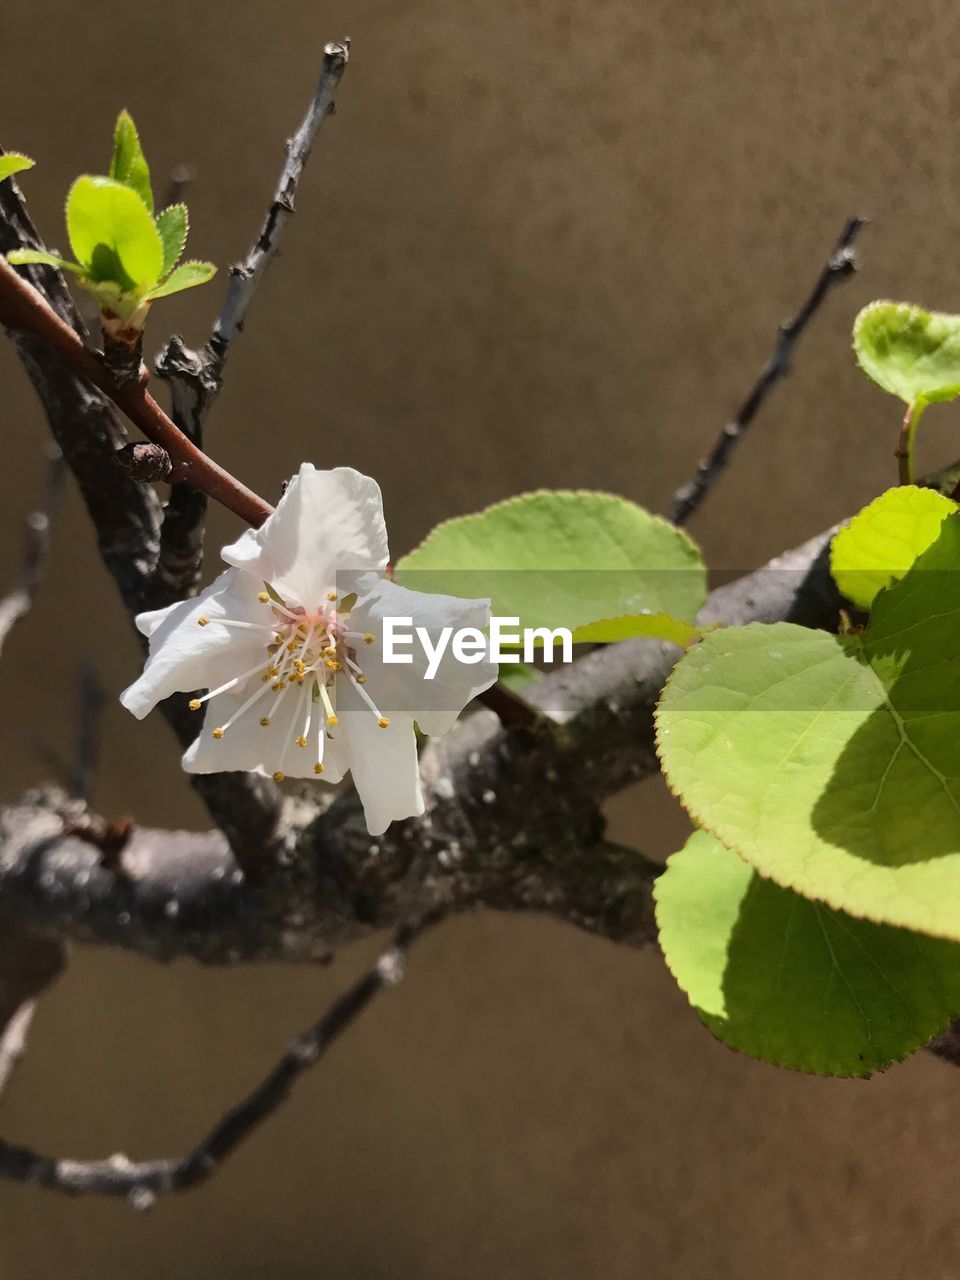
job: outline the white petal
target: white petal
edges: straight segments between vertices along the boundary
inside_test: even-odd
[[[271,584],[285,599],[313,609],[336,584],[337,571],[366,570],[383,571],[389,559],[380,488],[375,481],[348,467],[319,472],[312,464],[304,463],[285,491],[275,511],[258,530],[248,530],[233,544],[223,549],[223,560]]]
[[[451,627],[454,633],[468,626],[485,632],[490,620],[490,600],[464,599],[409,590],[384,579],[366,597],[359,599],[350,616],[350,629],[375,635],[373,645],[357,645],[357,660],[367,678],[365,687],[385,715],[407,713],[415,719],[424,733],[435,735],[446,733],[466,705],[497,680],[498,667],[484,657],[474,665],[455,658],[451,638],[442,654],[433,679],[427,680],[428,659],[420,642],[415,636],[412,645],[397,650],[413,658],[409,665],[383,662],[383,618],[412,618],[412,628],[424,627],[435,647],[444,628]]]
[[[257,600],[255,584],[235,570],[226,570],[199,596],[160,610],[138,615],[136,625],[150,639],[149,656],[141,676],[121,694],[121,703],[136,716],[141,719],[160,701],[177,691],[190,691],[205,687],[214,687],[251,666],[261,650],[266,663],[269,631],[229,628],[218,622],[222,617],[270,626],[272,618],[269,608]],[[205,615],[210,621],[202,627],[198,620]]]
[[[393,821],[422,814],[424,810],[413,721],[411,716],[397,716],[385,730],[379,727],[376,718],[362,702],[349,682],[338,679],[337,712],[340,723],[339,730],[346,737],[352,778],[363,807],[368,829],[371,835],[381,835]]]
[[[269,776],[280,770],[288,777],[317,779],[314,769],[317,759],[317,739],[323,719],[321,706],[311,701],[307,748],[300,748],[295,740],[304,730],[308,695],[298,687],[289,686],[284,697],[270,690],[228,728],[220,740],[213,737],[213,729],[224,726],[254,691],[253,684],[214,697],[208,705],[201,732],[182,757],[183,769],[193,773],[212,773],[236,771],[255,772]],[[341,780],[347,770],[345,745],[327,737],[323,754],[324,771],[320,780],[333,783]],[[265,728],[258,723],[263,715],[270,716],[270,724]]]

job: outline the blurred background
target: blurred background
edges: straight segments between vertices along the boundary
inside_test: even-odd
[[[848,339],[855,310],[878,295],[959,310],[960,98],[955,5],[722,0],[711,6],[626,0],[356,0],[135,4],[112,0],[5,0],[0,20],[3,78],[0,141],[38,159],[22,185],[47,243],[65,249],[62,198],[77,171],[105,169],[117,109],[134,112],[159,189],[177,164],[192,163],[190,255],[229,264],[258,230],[290,134],[314,89],[324,40],[351,34],[354,58],[299,192],[296,218],[235,348],[208,442],[222,462],[270,497],[301,460],[358,466],[381,481],[395,556],[444,518],[539,485],[611,489],[660,511],[760,370],[779,323],[803,298],[849,214],[869,214],[860,275],[831,298],[728,475],[692,528],[716,570],[748,569],[852,512],[895,478],[896,407],[854,369]],[[378,1005],[283,1111],[205,1190],[137,1219],[121,1204],[66,1200],[0,1185],[1,1280],[305,1277],[344,1280],[630,1277],[956,1277],[960,1232],[951,1132],[960,1118],[960,1073],[922,1054],[869,1083],[809,1079],[741,1059],[711,1040],[653,955],[636,955],[544,920],[483,916],[449,922],[414,954],[407,983]],[[42,1005],[25,1066],[3,1104],[3,1137],[72,1156],[175,1154],[192,1143],[367,960],[371,947],[349,951],[325,972],[265,966],[232,973],[82,951]],[[93,658],[111,699],[138,671],[138,650],[71,493],[38,604],[6,646],[0,668],[2,798],[48,775],[41,750],[72,744],[77,660]],[[139,725],[110,701],[96,804],[103,813],[170,825],[204,825],[161,718]],[[22,520],[40,491],[45,421],[9,346],[0,346],[5,469],[0,474],[0,584],[16,573]],[[655,780],[611,807],[616,835],[660,857],[679,845],[686,822]],[[147,342],[154,352],[171,329],[201,343],[222,298],[223,281],[156,307]],[[960,454],[956,410],[932,408],[923,426],[921,468]],[[237,526],[217,512],[209,536],[214,550]]]

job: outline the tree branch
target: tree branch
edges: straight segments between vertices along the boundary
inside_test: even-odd
[[[269,505],[195,446],[171,420],[148,392],[141,381],[131,380],[119,385],[106,369],[101,358],[86,347],[77,332],[54,311],[44,296],[0,256],[0,321],[17,335],[28,334],[39,339],[65,361],[74,372],[80,374],[106,395],[149,439],[166,450],[173,464],[170,483],[189,481],[253,526],[260,526],[273,509]]]
[[[391,945],[356,983],[334,1002],[319,1021],[296,1038],[263,1081],[221,1119],[192,1152],[181,1158],[133,1163],[120,1154],[99,1162],[56,1159],[0,1142],[0,1177],[74,1195],[85,1194],[126,1197],[136,1211],[150,1208],[158,1194],[187,1191],[210,1179],[222,1165],[287,1099],[300,1077],[324,1057],[330,1048],[383,991],[402,981],[407,952],[414,941],[440,917],[433,916],[400,926]]]
[[[857,269],[855,241],[866,223],[865,219],[854,217],[849,220],[807,299],[792,319],[780,325],[774,349],[759,377],[734,418],[727,422],[711,452],[701,460],[692,479],[676,491],[669,516],[677,526],[685,524],[698,509],[728,464],[738,443],[749,427],[774,387],[789,371],[794,350],[803,333],[830,293]]]

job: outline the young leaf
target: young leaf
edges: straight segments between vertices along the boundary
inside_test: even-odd
[[[617,496],[592,492],[544,491],[521,495],[475,514],[441,523],[419,547],[396,563],[395,579],[403,585],[430,592],[492,598],[494,614],[519,617],[521,627],[576,628],[606,620],[611,628],[619,619],[661,615],[691,623],[706,598],[706,571],[695,543],[668,522]]]
[[[68,195],[66,212],[68,234],[75,257],[94,281],[112,280],[123,290],[147,288],[159,279],[163,264],[163,244],[153,219],[139,196],[129,187],[108,178],[83,175],[75,181]]]
[[[130,114],[124,109],[119,115],[115,126],[113,152],[109,170],[109,177],[127,186],[137,193],[149,211],[153,212],[154,202],[148,165],[143,154],[137,130]]]
[[[960,936],[960,514],[945,519],[939,537],[905,576],[875,597],[870,623],[862,637],[841,638],[786,623],[733,627],[707,634],[676,666],[657,709],[658,749],[668,782],[697,822],[767,878],[851,914],[952,939]]]
[[[36,162],[21,153],[10,152],[0,155],[0,181],[10,177],[19,172],[32,168]]]
[[[668,966],[708,1029],[731,1047],[773,1064],[820,1074],[864,1077],[901,1059],[945,1029],[960,1007],[960,945],[905,930],[858,920],[764,880],[707,832],[695,832],[682,850],[671,857],[654,887],[660,942]]]
[[[908,304],[880,301],[869,305],[860,312],[854,323],[853,342],[856,358],[864,372],[883,389],[908,403],[948,401],[960,396],[960,316],[929,312]]]
[[[170,295],[208,282],[216,273],[216,266],[208,262],[188,261],[175,269],[168,278],[149,291],[148,298],[154,299]]]
[[[159,213],[155,220],[163,245],[163,263],[160,278],[166,278],[177,264],[183,252],[188,232],[188,213],[186,204],[181,203],[169,206]]]
[[[838,532],[831,544],[831,571],[840,591],[857,607],[869,610],[877,593],[892,582],[903,577],[917,559],[938,537],[945,518],[957,512],[957,503],[930,489],[904,485],[889,490],[857,514],[852,521]]]
[[[14,250],[7,255],[7,260],[13,265],[48,265],[77,274],[81,274],[81,268],[75,263],[70,262],[48,252],[31,250]]]

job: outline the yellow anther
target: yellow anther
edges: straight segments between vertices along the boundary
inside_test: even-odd
[[[269,726],[271,722],[269,716],[261,716],[259,722],[260,726],[265,728]]]
[[[325,658],[332,657],[336,654],[336,649],[335,645],[330,645],[321,651],[321,655]]]
[[[212,737],[217,740],[223,739],[224,734],[224,729],[221,727],[216,727],[212,732]]]
[[[328,727],[335,727],[339,722],[338,718],[336,714],[332,714],[327,716],[326,723]]]
[[[357,684],[362,685],[366,683],[366,677],[363,673],[359,673],[355,676],[355,680]]]
[[[268,672],[261,676],[261,682],[266,683],[273,678]]]
[[[302,748],[305,748],[307,745],[307,737],[300,735],[296,740],[297,745]]]
[[[195,712],[201,709],[201,703],[200,699],[194,698],[189,701],[188,705],[190,710]]]
[[[274,643],[278,644],[282,643],[282,636],[278,633],[274,633]]]
[[[375,637],[373,634],[368,632],[369,633],[364,634],[363,639],[364,643],[369,645],[374,643]]]
[[[277,677],[280,673],[278,668],[276,666],[272,666],[267,668],[267,676],[273,678]]]
[[[273,773],[273,780],[278,783],[282,782],[285,778],[285,775],[282,771],[278,770]]]
[[[378,719],[378,727],[382,729],[388,728],[390,724],[389,718],[382,716]]]
[[[197,620],[197,624],[202,627],[205,627],[209,622],[209,618],[206,616],[200,616]]]
[[[318,761],[314,766],[313,770],[316,775],[321,775],[324,771],[324,765]]]
[[[332,602],[337,600],[337,592],[334,590],[332,590],[327,593],[327,599]]]
[[[262,591],[258,593],[257,598],[259,602],[264,603],[268,603],[270,598],[268,592]]]
[[[342,665],[337,659],[328,659],[323,663],[326,668],[335,672],[342,669]]]

